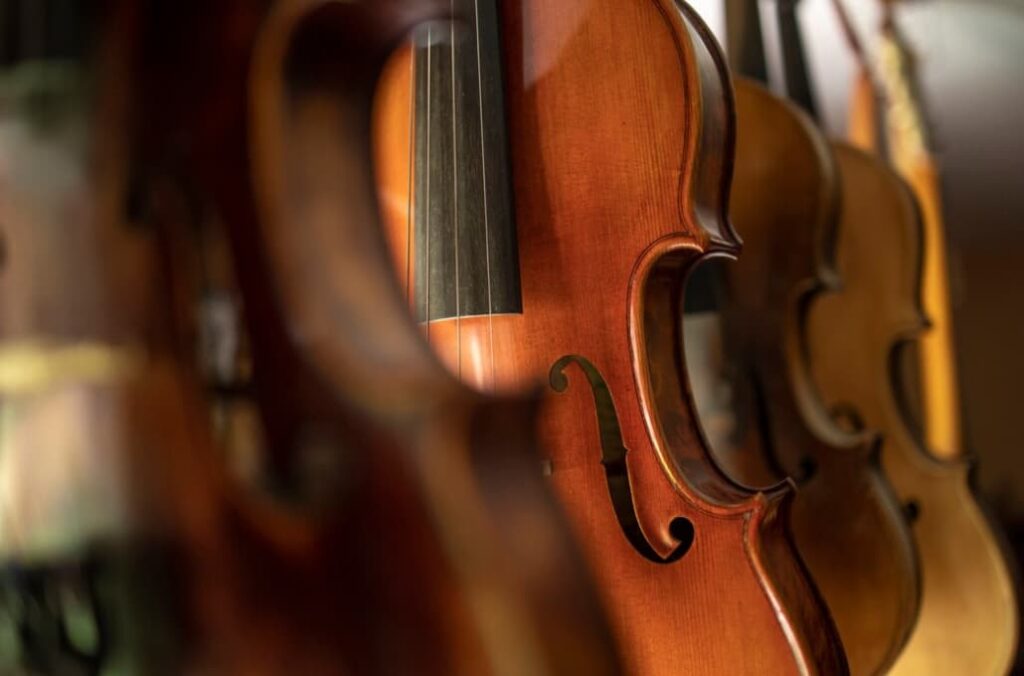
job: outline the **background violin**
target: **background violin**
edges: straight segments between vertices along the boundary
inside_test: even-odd
[[[842,292],[820,300],[810,311],[810,351],[815,376],[829,405],[857,412],[859,424],[883,433],[882,463],[887,475],[907,506],[919,555],[923,587],[921,612],[911,637],[893,668],[893,673],[1000,673],[1006,669],[1013,652],[1012,629],[1013,592],[1001,554],[968,487],[966,463],[941,461],[929,456],[904,419],[892,368],[894,352],[926,326],[920,303],[920,225],[912,198],[903,184],[874,160],[855,150],[838,146],[836,152],[844,156],[843,181],[846,191],[869,191],[874,200],[845,200],[838,254],[839,271],[846,283]],[[951,632],[949,622],[956,622],[960,628]]]
[[[942,244],[925,245],[928,234],[921,219],[925,212],[920,211],[907,187],[894,174],[860,152],[840,147],[837,151],[846,163],[843,179],[845,191],[865,190],[876,196],[872,201],[846,199],[838,247],[838,265],[847,284],[842,292],[812,308],[810,345],[814,372],[831,407],[858,412],[854,423],[877,429],[884,435],[882,464],[910,514],[922,569],[922,609],[909,642],[893,668],[893,673],[1002,673],[1009,669],[1016,647],[1016,598],[999,542],[972,494],[968,480],[968,464],[963,458],[941,458],[958,444],[944,444],[945,453],[933,453],[908,419],[906,394],[915,388],[899,365],[905,351],[928,329],[923,290],[926,278],[923,265],[925,253]],[[952,367],[947,334],[922,353],[922,370],[939,359],[942,374]],[[940,374],[921,373],[920,385],[938,389],[956,386]],[[889,100],[902,108],[901,122],[919,118],[920,113],[909,99]],[[874,119],[871,92],[861,92],[861,110],[865,120]],[[929,437],[951,441],[955,435],[942,422]],[[934,400],[925,411],[932,417],[945,405]],[[968,622],[962,629],[951,630],[950,623]],[[903,97],[910,93],[904,82]]]
[[[763,487],[788,476],[800,483],[791,518],[797,543],[838,625],[853,673],[879,673],[894,661],[915,622],[919,600],[916,562],[909,529],[899,503],[879,468],[876,439],[846,433],[835,424],[815,389],[806,358],[806,310],[820,293],[827,295],[841,286],[834,264],[839,198],[835,161],[829,145],[807,114],[747,80],[736,84],[738,141],[731,219],[744,240],[744,254],[736,261],[697,271],[687,291],[688,317],[712,326],[711,336],[687,335],[687,352],[692,363],[706,357],[704,342],[716,339],[721,345],[720,367],[695,389],[704,421],[714,417],[721,422],[705,426],[717,458],[731,475],[747,485]],[[815,111],[794,8],[791,3],[771,3],[777,23],[776,63],[784,66],[777,75],[782,89],[806,110]],[[767,80],[771,70],[756,2],[729,5],[730,46],[740,67]]]
[[[829,263],[835,228],[835,175],[829,147],[802,113],[749,82],[737,82],[738,154],[732,220],[744,238],[745,254],[710,273],[720,275],[718,310],[721,320],[724,372],[734,397],[724,403],[738,419],[725,433],[714,437],[713,449],[729,472],[747,485],[762,486],[790,475],[800,483],[791,517],[797,545],[837,622],[854,673],[877,673],[894,660],[916,619],[918,585],[915,555],[902,509],[881,473],[874,444],[841,431],[831,419],[813,386],[805,356],[803,312],[817,294],[827,294],[836,281]],[[702,405],[708,406],[706,390],[698,391]]]

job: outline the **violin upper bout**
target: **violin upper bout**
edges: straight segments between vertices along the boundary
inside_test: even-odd
[[[685,147],[680,175],[679,200],[681,222],[703,240],[707,251],[718,251],[737,254],[742,243],[728,216],[728,207],[736,145],[735,104],[732,80],[721,49],[711,31],[696,12],[681,0],[657,0],[674,31],[684,69],[687,119],[696,121],[685,129]]]

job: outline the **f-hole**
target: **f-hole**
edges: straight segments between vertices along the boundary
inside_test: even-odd
[[[654,563],[665,564],[675,562],[688,552],[694,542],[695,534],[692,522],[684,517],[676,517],[669,523],[669,533],[678,544],[668,556],[663,557],[653,548],[644,534],[635,511],[626,457],[629,451],[624,444],[615,406],[608,386],[598,369],[587,359],[578,355],[567,355],[557,360],[552,366],[549,373],[549,384],[555,392],[563,393],[568,389],[569,381],[564,370],[574,362],[588,379],[593,397],[601,447],[601,456],[612,503],[617,519],[626,538],[638,553]]]

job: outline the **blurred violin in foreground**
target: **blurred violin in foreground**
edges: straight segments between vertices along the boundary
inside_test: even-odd
[[[407,27],[397,15],[338,3],[290,3],[262,17],[244,52],[228,55],[221,71],[192,80],[186,67],[251,10],[241,3],[213,12],[198,2],[157,9],[125,1],[98,11],[75,78],[41,80],[54,107],[47,126],[14,117],[26,132],[7,141],[24,159],[64,168],[69,180],[30,184],[9,164],[6,234],[11,265],[3,281],[5,360],[2,543],[6,604],[20,644],[12,658],[30,672],[94,674],[119,666],[135,673],[527,673],[615,673],[617,657],[577,559],[537,468],[530,401],[494,400],[469,392],[435,363],[410,322],[390,275],[383,240],[372,225],[372,190],[358,191],[359,166],[369,185],[366,146],[358,141],[359,117],[343,115],[364,90],[357,75]],[[314,430],[318,452],[332,456],[335,492],[327,502],[294,501],[289,507],[229,475],[213,440],[182,316],[175,313],[185,271],[175,266],[188,223],[175,222],[175,182],[150,179],[174,167],[194,170],[192,189],[224,216],[245,238],[262,243],[255,249],[238,247],[239,268],[260,269],[282,299],[264,328],[268,313],[252,313],[256,380],[275,359],[307,362],[280,385],[300,399],[312,390],[330,398],[307,410],[307,433],[274,452],[302,461]],[[159,108],[145,79],[153,77],[182,104],[211,81],[224,87],[207,108]],[[362,22],[393,21],[358,52],[324,50]],[[251,135],[205,136],[223,119],[213,101],[252,118]],[[289,191],[297,184],[320,210],[290,212]],[[338,182],[290,182],[291,173],[329,169]],[[341,239],[310,260],[308,246],[324,233]],[[252,171],[211,177],[252,153]],[[186,51],[178,39],[200,22],[205,28]],[[274,353],[260,339],[275,333],[291,340]],[[320,284],[295,273],[298,252],[306,274],[321,266]],[[286,165],[274,162],[285,149],[298,151]],[[86,92],[53,87],[95,82]],[[307,77],[298,81],[287,76],[297,64]],[[333,263],[355,276],[336,275]],[[239,275],[243,293],[252,279]]]

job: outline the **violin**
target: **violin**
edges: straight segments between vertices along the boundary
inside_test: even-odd
[[[879,67],[876,71],[884,90],[887,148],[892,166],[910,186],[920,207],[924,236],[923,246],[922,301],[931,326],[918,340],[917,360],[924,440],[931,452],[941,459],[959,459],[963,454],[959,377],[956,366],[956,352],[946,239],[939,168],[927,146],[928,136],[922,110],[911,81],[909,51],[897,27],[893,14],[893,2],[887,1],[883,4],[883,27],[879,49]]]
[[[834,422],[814,388],[806,359],[804,311],[819,296],[834,292],[839,285],[830,260],[834,253],[838,185],[830,147],[805,114],[758,86],[742,80],[736,86],[738,138],[734,193],[729,215],[746,243],[743,256],[721,269],[724,289],[720,306],[724,349],[745,435],[714,446],[729,473],[747,485],[764,486],[789,475],[800,483],[790,518],[797,545],[835,619],[853,673],[880,673],[894,660],[913,626],[918,606],[917,561],[901,506],[880,470],[876,442],[843,432]]]
[[[423,23],[391,58],[379,83],[373,121],[376,179],[396,273],[426,343],[461,380],[483,391],[517,391],[544,383],[548,390],[539,424],[549,457],[543,467],[573,526],[595,576],[628,672],[637,673],[845,673],[846,664],[833,624],[791,541],[788,522],[793,490],[785,484],[760,492],[741,488],[718,469],[702,439],[688,385],[681,341],[682,288],[686,274],[701,258],[738,252],[739,242],[726,218],[735,134],[731,85],[721,56],[707,29],[685,4],[668,0],[518,2],[451,1],[452,21]]]
[[[707,430],[715,455],[729,474],[748,486],[767,486],[789,476],[800,484],[791,517],[797,544],[836,621],[853,673],[881,673],[895,660],[916,619],[919,601],[916,554],[902,508],[878,465],[878,440],[845,432],[834,421],[815,389],[806,358],[806,310],[818,296],[836,291],[842,284],[833,265],[840,194],[831,147],[809,117],[815,109],[798,30],[793,3],[778,3],[779,62],[787,65],[780,87],[802,110],[748,80],[736,81],[738,142],[730,216],[746,247],[740,259],[698,272],[693,282],[712,287],[711,300],[718,320],[724,367],[716,377],[725,382],[732,401],[714,402],[712,386],[698,389],[702,412],[732,408],[731,423]],[[730,40],[742,68],[769,77],[757,8],[751,4],[748,12],[732,12]]]
[[[897,364],[931,330],[924,286],[927,282],[924,261],[937,244],[927,242],[935,224],[924,226],[928,208],[915,202],[911,188],[874,156],[839,144],[842,187],[847,194],[872,194],[872,200],[844,199],[837,248],[837,264],[845,283],[842,291],[815,304],[809,314],[809,349],[814,377],[829,406],[838,411],[856,411],[854,423],[883,434],[882,465],[912,521],[912,530],[921,566],[922,600],[919,618],[891,673],[902,674],[1007,673],[1016,653],[1018,626],[1016,593],[998,537],[979,506],[969,484],[970,459],[946,454],[952,446],[934,451],[909,420],[907,395],[913,387]],[[900,97],[889,97],[890,106],[900,105],[900,119],[890,110],[890,134],[900,130],[904,154],[909,140],[922,141],[921,113],[904,80]],[[951,383],[941,375],[953,365],[948,360],[935,375],[921,374],[921,385],[948,387]],[[921,363],[924,370],[941,358],[943,338],[939,338],[930,350],[931,358]],[[862,89],[859,108],[874,117],[874,96]],[[946,422],[938,424],[939,438],[953,440]],[[916,129],[896,128],[894,122],[916,121]],[[866,59],[861,58],[865,82],[872,83]],[[922,160],[923,146],[903,158]],[[889,72],[889,78],[904,78],[905,74]]]
[[[1015,648],[1015,618],[1013,589],[1002,554],[969,488],[967,462],[938,460],[928,453],[904,417],[905,406],[898,395],[900,383],[891,366],[900,345],[914,339],[927,325],[920,303],[921,226],[913,198],[903,183],[890,171],[862,152],[840,145],[836,147],[845,194],[872,194],[873,200],[844,200],[837,263],[846,284],[841,292],[816,302],[809,313],[809,346],[814,377],[830,407],[858,412],[858,424],[883,433],[882,460],[884,469],[910,516],[921,568],[922,598],[919,618],[891,673],[1003,673],[1009,668]]]
[[[4,610],[17,630],[19,671],[93,675],[120,667],[132,673],[616,673],[617,656],[566,530],[537,470],[532,403],[475,394],[445,373],[422,344],[394,285],[380,232],[362,219],[371,190],[336,203],[333,188],[322,195],[338,211],[290,212],[295,188],[325,189],[329,182],[294,182],[298,172],[368,167],[368,149],[358,150],[358,116],[292,117],[290,111],[349,112],[368,80],[337,78],[345,63],[365,69],[412,16],[338,2],[288,3],[269,13],[246,3],[151,5],[118,0],[80,22],[89,50],[64,78],[47,71],[25,93],[50,95],[48,116],[14,120],[28,129],[1,141],[6,172],[2,204],[8,259],[0,290],[4,315],[4,508],[0,512]],[[271,308],[287,325],[258,333],[294,339],[285,361],[301,354],[330,398],[314,411],[322,451],[335,459],[336,491],[330,503],[284,505],[229,475],[212,436],[199,375],[177,341],[188,335],[175,311],[182,275],[172,240],[182,228],[174,187],[150,178],[168,164],[177,166],[227,219],[251,212],[253,220],[235,225],[267,251],[246,270],[262,269],[277,293]],[[356,58],[336,39],[366,22],[393,26]],[[308,246],[322,243],[320,225],[339,239],[331,257],[307,258]],[[50,162],[66,180],[38,183],[25,168]],[[255,31],[225,51],[227,29]],[[254,350],[254,364],[273,363],[262,342]],[[250,115],[239,136],[220,125]],[[192,60],[219,65],[193,78]],[[332,265],[339,263],[359,278],[336,278]],[[304,371],[285,384],[305,393]],[[277,455],[297,454],[301,438]],[[236,172],[252,156],[252,174]],[[287,145],[286,138],[323,143]]]

